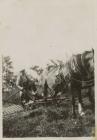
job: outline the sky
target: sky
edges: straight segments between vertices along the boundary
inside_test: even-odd
[[[91,48],[95,48],[95,5],[94,0],[39,0],[0,0],[0,47],[2,55],[9,55],[12,59],[14,67],[14,71],[17,72],[24,68],[28,68],[32,66],[33,65],[38,65],[44,67],[49,60],[50,59],[55,59],[66,60],[73,54],[75,54]]]

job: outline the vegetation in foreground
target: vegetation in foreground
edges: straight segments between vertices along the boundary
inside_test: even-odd
[[[94,115],[88,105],[87,109],[86,107],[85,115],[82,117],[81,118],[78,114],[76,119],[73,119],[71,115],[71,108],[70,104],[62,102],[59,104],[45,104],[40,106],[40,108],[37,104],[35,111],[34,109],[33,112],[28,115],[24,116],[22,114],[24,113],[19,114],[18,112],[17,116],[12,118],[6,119],[3,120],[3,137],[79,137],[83,136],[86,137],[90,136],[94,136],[95,120]]]

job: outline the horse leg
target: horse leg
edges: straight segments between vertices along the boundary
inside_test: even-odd
[[[23,108],[25,108],[25,102],[26,104],[25,97],[25,96],[23,92],[20,92],[20,101]]]
[[[72,94],[72,112],[73,118],[77,118],[76,117],[75,104],[75,90],[73,81],[71,80],[69,88],[70,90],[69,89],[71,96]]]
[[[78,97],[79,101],[78,106],[78,111],[81,116],[85,114],[83,111],[83,105],[81,93],[81,89],[79,89],[78,92]]]
[[[93,92],[91,87],[90,86],[88,94],[89,100],[91,102],[93,113],[95,110],[95,101],[93,96],[92,93]]]
[[[59,89],[58,85],[57,85],[53,87],[54,93],[53,98],[56,98],[58,93],[58,87]]]
[[[72,93],[72,108],[73,118],[76,118],[75,105],[75,98],[73,90]]]
[[[55,88],[55,93],[53,97],[53,100],[56,105],[57,103],[57,98],[56,100],[58,92],[58,88]]]
[[[47,81],[45,81],[44,88],[44,98],[46,102],[47,98],[47,94],[48,90],[47,92],[48,86]]]

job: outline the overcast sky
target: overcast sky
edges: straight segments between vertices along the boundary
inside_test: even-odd
[[[90,48],[95,47],[95,43],[94,38],[95,32],[94,23],[95,25],[94,13],[95,7],[94,0],[0,0],[0,46],[2,49],[2,54],[11,56],[11,57],[13,61],[15,71],[19,71],[21,69],[25,67],[26,68],[30,67],[32,65],[38,65],[43,66],[47,63],[49,59],[53,58],[62,59],[66,60],[68,56],[69,56],[73,53],[77,53]]]

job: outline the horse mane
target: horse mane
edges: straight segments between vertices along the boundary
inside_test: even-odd
[[[86,54],[93,53],[94,56],[94,49],[92,48],[91,50],[87,50],[82,53],[83,54],[88,55]]]

